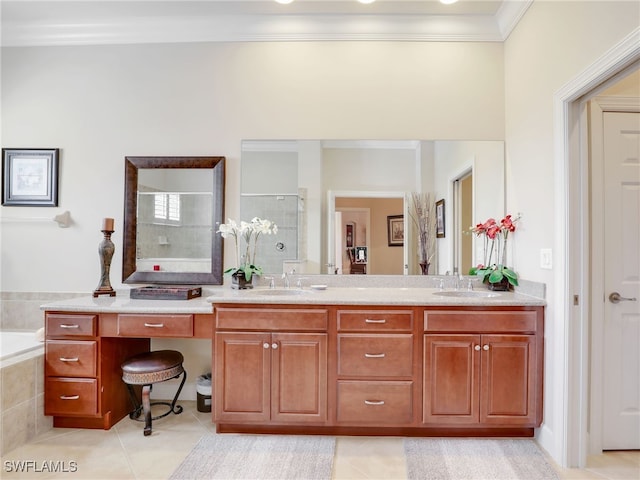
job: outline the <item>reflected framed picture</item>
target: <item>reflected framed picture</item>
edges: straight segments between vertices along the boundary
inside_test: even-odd
[[[355,223],[351,222],[350,222],[345,225],[345,244],[347,248],[350,248],[354,246],[355,240]]]
[[[444,198],[436,202],[436,238],[445,238],[445,207]]]
[[[387,216],[388,236],[388,246],[403,246],[404,242],[404,222],[403,215],[395,215],[391,216]]]
[[[355,259],[354,263],[361,264],[365,264],[368,262],[367,247],[365,246],[356,246],[355,249]]]
[[[58,206],[58,181],[59,149],[3,149],[2,188],[2,206]]]

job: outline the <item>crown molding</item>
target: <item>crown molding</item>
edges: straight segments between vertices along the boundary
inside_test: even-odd
[[[534,0],[524,0],[516,2],[508,1],[502,3],[496,15],[496,18],[503,41],[507,39],[512,31],[532,4]]]
[[[321,13],[286,15],[210,12],[202,14],[183,14],[137,16],[113,14],[107,17],[81,15],[64,18],[62,14],[57,16],[2,15],[1,46],[52,46],[208,42],[325,41],[408,41],[431,42],[445,41],[466,42],[503,42],[534,0],[507,0],[495,15],[440,15],[418,14],[390,15],[336,14]]]

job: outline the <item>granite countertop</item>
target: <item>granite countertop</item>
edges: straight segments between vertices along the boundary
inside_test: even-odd
[[[218,303],[275,304],[316,305],[328,304],[339,305],[379,305],[402,306],[545,306],[545,301],[540,298],[519,293],[507,292],[489,292],[496,295],[492,297],[454,297],[440,296],[441,291],[435,288],[379,287],[329,287],[323,290],[319,290],[306,287],[301,291],[293,288],[287,290],[280,288],[274,290],[264,287],[260,287],[248,290],[234,290],[228,287],[209,288],[203,291],[203,297],[187,300],[154,300],[130,299],[128,290],[118,291],[116,297],[98,297],[86,296],[47,303],[41,306],[41,310],[71,312],[178,314],[182,313],[205,314],[212,312],[212,304]],[[481,292],[490,293],[486,290],[476,289],[477,295]],[[453,289],[444,289],[449,292]]]
[[[486,290],[476,290],[469,292],[462,290],[457,293],[464,295],[473,295],[460,297],[443,295],[455,294],[452,289],[441,291],[435,288],[408,288],[352,287],[328,287],[322,290],[318,290],[306,287],[301,291],[294,288],[272,290],[262,287],[248,290],[239,290],[225,289],[214,293],[206,299],[212,303],[298,304],[302,306],[306,304],[355,305],[425,306],[545,306],[545,301],[539,298],[512,292],[490,292]],[[476,296],[490,293],[492,297]]]
[[[118,291],[115,297],[102,296],[98,297],[87,296],[51,302],[41,305],[41,310],[68,312],[124,313],[147,313],[170,314],[207,314],[212,312],[212,306],[205,297],[201,297],[188,300],[162,300],[130,299],[128,290]]]

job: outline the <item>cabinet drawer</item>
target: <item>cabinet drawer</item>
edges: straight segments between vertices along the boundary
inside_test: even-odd
[[[424,315],[424,330],[428,332],[461,332],[488,333],[495,332],[536,333],[538,315],[536,311],[516,311],[506,310],[484,311],[451,311],[425,310]]]
[[[339,334],[338,339],[338,375],[385,377],[392,376],[411,376],[413,372],[412,368],[413,360],[413,336],[409,334],[375,335],[352,334]]]
[[[97,341],[91,341],[51,340],[47,340],[46,345],[45,361],[46,363],[46,376],[53,376],[76,377],[95,377],[97,374],[96,366],[97,350]]]
[[[338,331],[349,331],[360,332],[379,331],[383,332],[398,331],[412,331],[413,327],[413,312],[409,310],[339,310],[337,313],[337,319]]]
[[[98,383],[96,379],[85,379],[47,378],[45,389],[45,415],[95,415],[98,411]]]
[[[337,419],[339,423],[354,424],[371,424],[371,426],[388,425],[404,425],[409,424],[413,421],[412,394],[413,386],[412,382],[388,381],[338,381],[338,396]]]
[[[97,315],[61,314],[46,314],[46,334],[48,337],[71,336],[96,336]]]
[[[233,330],[281,330],[304,331],[326,331],[328,327],[328,310],[323,308],[319,309],[303,309],[297,308],[293,309],[275,308],[251,308],[215,307],[216,329]]]
[[[193,337],[193,315],[189,314],[163,315],[118,314],[117,319],[117,335],[125,337]]]

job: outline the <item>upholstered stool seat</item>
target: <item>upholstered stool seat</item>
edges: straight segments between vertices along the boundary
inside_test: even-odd
[[[142,353],[129,358],[122,363],[122,378],[128,389],[134,409],[129,415],[131,419],[145,421],[144,436],[150,435],[152,430],[152,421],[166,416],[171,413],[180,414],[183,410],[181,406],[175,406],[186,379],[186,372],[183,367],[184,356],[179,352],[172,350],[161,350]],[[179,377],[183,374],[183,378],[172,402],[150,402],[150,394],[153,384]],[[151,417],[151,405],[165,405],[170,408],[164,414]],[[141,403],[137,398],[133,386],[142,385]],[[144,411],[144,419],[139,418]]]

